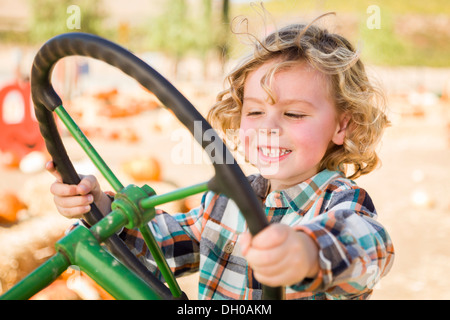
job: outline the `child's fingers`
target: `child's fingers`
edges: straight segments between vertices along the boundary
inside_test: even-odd
[[[251,242],[244,238],[244,243],[242,251],[243,254],[249,263],[255,270],[263,267],[267,267],[278,263],[286,258],[285,243],[290,231],[290,227],[282,224],[272,224],[260,232],[251,239]]]
[[[79,195],[81,189],[76,185],[71,185],[56,181],[50,187],[50,191],[54,196],[59,197],[70,197]]]
[[[269,249],[277,247],[284,243],[289,233],[289,226],[277,223],[279,224],[272,224],[267,227],[260,232],[255,236],[253,238],[252,243],[252,248],[266,250],[264,249]]]
[[[62,178],[59,172],[57,171],[53,161],[48,161],[45,166],[46,170],[54,176],[57,180],[57,181],[62,183]]]
[[[82,195],[82,196],[87,195],[90,193],[91,189],[90,184],[85,181],[83,184],[74,185],[66,184],[56,181],[50,186],[50,192],[56,197],[74,197]]]
[[[80,175],[81,180],[79,184],[77,189],[79,194],[86,194],[90,192],[95,184],[95,177],[91,176],[86,176]],[[60,173],[57,170],[55,166],[53,161],[48,161],[45,166],[46,170],[54,176],[59,183],[63,183],[62,177]]]
[[[64,216],[68,218],[80,218],[84,214],[90,211],[90,204],[93,202],[94,198],[92,194],[88,194],[80,195],[80,189],[79,185],[70,185],[62,183],[56,181],[51,185],[50,190],[54,197],[54,201],[57,208],[60,213]]]
[[[76,185],[63,183],[61,175],[57,170],[53,161],[49,161],[46,165],[46,170],[54,176],[57,180],[50,186],[50,191],[54,196],[54,202],[59,212],[64,216],[68,218],[79,218],[90,211],[90,204],[96,201],[95,197],[100,198],[101,190],[95,176],[86,176],[80,175],[81,182]]]
[[[67,197],[55,197],[54,200],[56,205],[60,208],[64,208],[70,210],[74,208],[80,207],[81,212],[86,212],[90,209],[89,205],[93,202],[93,197],[90,193],[86,195]]]
[[[80,195],[84,195],[89,193],[94,190],[93,189],[95,185],[95,182],[93,176],[82,176],[82,178],[80,182],[77,186],[77,190],[78,190]]]
[[[245,257],[251,266],[256,269],[273,266],[280,263],[286,258],[286,253],[284,250],[280,250],[280,247],[275,247],[267,249],[265,247],[264,249],[258,248],[253,245],[254,239],[251,244],[246,253]]]
[[[91,209],[89,205],[85,205],[87,206],[78,206],[69,208],[67,207],[61,207],[57,206],[59,212],[65,217],[71,219],[76,219],[81,218],[84,214],[88,213]]]
[[[103,193],[101,190],[101,188],[97,179],[94,175],[85,175],[87,176],[80,175],[81,180],[79,184],[78,185],[79,194],[84,195],[90,193],[94,196],[94,201],[97,201],[96,202],[100,200]]]
[[[286,268],[280,264],[276,264],[278,265],[273,265],[254,269],[254,276],[259,282],[272,287],[280,286],[280,285],[284,286],[290,283],[289,278],[291,274],[286,272]]]

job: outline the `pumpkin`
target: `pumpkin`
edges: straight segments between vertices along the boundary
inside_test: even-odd
[[[139,137],[135,131],[131,128],[125,128],[120,131],[120,138],[125,141],[128,142],[134,143],[139,141]]]
[[[0,194],[0,223],[9,224],[13,223],[17,221],[17,215],[19,211],[26,208],[25,204],[13,193],[9,192],[5,192]]]
[[[138,157],[131,160],[125,161],[122,165],[122,170],[128,175],[136,181],[161,181],[161,167],[159,162],[156,158],[152,157]]]
[[[67,287],[66,281],[61,279],[57,279],[44,289],[32,296],[29,300],[80,300],[81,298],[76,292],[72,290]]]
[[[120,133],[118,129],[113,129],[108,133],[107,138],[107,139],[112,140],[118,140],[120,137]]]
[[[93,95],[96,98],[100,100],[105,100],[109,101],[116,98],[118,94],[118,90],[114,88],[113,89],[100,92],[97,93]]]

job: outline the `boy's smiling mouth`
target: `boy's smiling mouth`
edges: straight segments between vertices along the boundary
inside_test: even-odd
[[[258,148],[258,152],[261,160],[268,162],[280,161],[286,158],[292,151],[292,150],[284,148],[265,146],[261,146],[259,147]]]

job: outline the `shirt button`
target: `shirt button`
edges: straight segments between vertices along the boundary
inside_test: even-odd
[[[225,253],[231,254],[233,252],[234,248],[234,243],[230,241],[225,245],[224,249]]]

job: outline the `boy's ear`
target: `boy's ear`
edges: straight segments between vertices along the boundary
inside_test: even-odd
[[[332,141],[337,145],[342,145],[344,142],[346,135],[348,127],[349,122],[352,116],[348,113],[344,113],[339,116],[339,120],[337,126],[336,131],[333,137]]]

